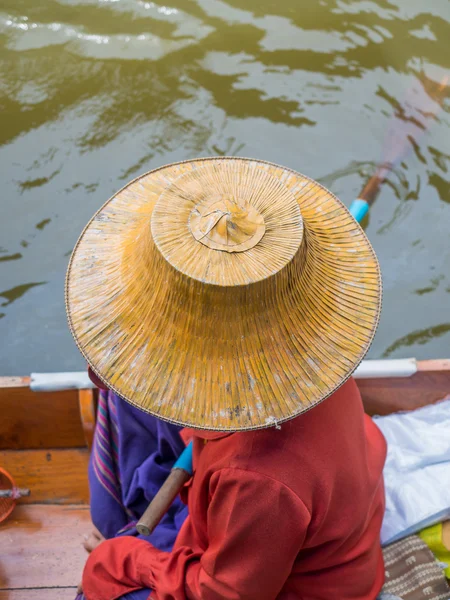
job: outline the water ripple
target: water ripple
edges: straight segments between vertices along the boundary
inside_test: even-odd
[[[372,358],[385,353],[441,357],[448,351],[448,280],[437,281],[450,265],[448,226],[450,215],[450,89],[440,84],[449,71],[448,45],[450,18],[447,0],[277,0],[3,0],[0,10],[0,119],[0,161],[3,167],[0,230],[0,276],[4,287],[0,327],[0,368],[7,374],[48,368],[66,370],[82,368],[67,330],[61,293],[69,248],[74,247],[78,234],[98,207],[128,180],[162,164],[201,155],[246,155],[272,160],[320,179],[348,205],[375,172],[388,175],[365,226],[382,265],[386,293],[382,321],[372,349]],[[24,282],[50,282],[34,294]],[[33,307],[34,295],[46,301]],[[33,331],[33,344],[29,344],[29,331]]]

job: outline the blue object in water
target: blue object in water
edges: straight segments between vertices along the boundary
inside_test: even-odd
[[[349,210],[352,215],[356,221],[360,223],[364,217],[365,217],[369,210],[369,206],[368,202],[362,199],[355,199],[351,204]]]
[[[186,448],[179,457],[175,463],[173,467],[174,468],[182,469],[192,475],[193,471],[193,444],[191,441]]]

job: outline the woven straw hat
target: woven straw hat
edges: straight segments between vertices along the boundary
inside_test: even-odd
[[[237,158],[211,158],[168,165],[139,177],[113,196],[90,221],[76,245],[69,266],[66,285],[66,301],[70,327],[80,350],[99,378],[128,402],[165,420],[189,426],[217,430],[242,430],[263,428],[291,418],[313,407],[332,393],[350,376],[367,352],[378,324],[381,299],[380,271],[375,254],[364,233],[340,201],[318,183],[291,170],[267,162]]]

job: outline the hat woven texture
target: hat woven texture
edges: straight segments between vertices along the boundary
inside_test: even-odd
[[[112,197],[89,222],[74,249],[66,279],[66,302],[70,328],[82,354],[102,381],[122,398],[145,411],[175,424],[214,430],[250,430],[274,425],[307,411],[326,398],[349,378],[368,350],[378,324],[381,302],[380,267],[366,235],[341,202],[321,185],[292,170],[262,161],[238,158],[208,158],[168,165],[140,176]]]

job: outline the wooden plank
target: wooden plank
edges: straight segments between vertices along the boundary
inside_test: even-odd
[[[1,408],[0,431],[0,449],[26,449],[49,448],[82,447],[86,446],[80,415],[80,411],[78,399],[78,390],[71,390],[59,392],[33,392],[27,387],[0,387],[0,404]]]
[[[418,370],[422,372],[427,371],[439,372],[444,371],[448,371],[450,374],[450,359],[433,359],[431,360],[425,360],[417,362]]]
[[[59,449],[55,450],[0,451],[0,465],[9,472],[18,487],[22,487],[31,489],[31,495],[20,499],[21,504],[49,503],[54,504],[81,504],[89,502],[89,496],[87,476],[89,453],[87,449]]]
[[[78,396],[79,398],[79,408],[85,441],[90,451],[92,447],[96,421],[96,399],[94,390],[90,389],[79,390]]]
[[[46,588],[32,589],[10,590],[0,590],[0,600],[74,600],[77,594],[76,587],[66,587],[64,588]]]
[[[29,387],[31,379],[31,376],[9,376],[5,377],[1,376],[0,379],[0,388],[23,387]]]
[[[450,395],[450,371],[445,368],[441,368],[444,361],[439,361],[439,364],[432,365],[428,364],[421,368],[421,363],[417,373],[410,377],[402,378],[361,379],[357,381],[363,400],[366,412],[371,415],[384,415],[399,411],[412,410],[439,401]],[[438,361],[424,361],[428,363]]]
[[[29,505],[27,506],[18,506],[12,516],[0,526],[0,589],[47,588],[64,587],[75,588],[79,582],[87,555],[82,546],[83,535],[90,532],[92,528],[88,506],[53,506]],[[40,596],[37,589],[34,596],[16,595],[13,600],[23,599],[44,600],[66,596],[47,596],[43,590]],[[75,595],[71,589],[73,600]]]

